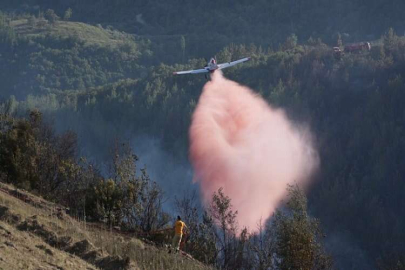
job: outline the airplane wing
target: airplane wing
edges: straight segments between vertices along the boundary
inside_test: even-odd
[[[218,69],[222,69],[236,65],[240,63],[242,63],[250,60],[252,58],[248,57],[246,58],[245,58],[231,62],[227,63],[218,64]]]
[[[197,70],[181,71],[172,73],[175,75],[190,74],[206,73],[209,72],[207,69],[197,69]]]

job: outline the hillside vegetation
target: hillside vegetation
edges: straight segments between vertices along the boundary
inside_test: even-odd
[[[111,160],[107,165],[109,172],[103,175],[97,165],[77,156],[78,151],[76,134],[71,131],[60,134],[55,134],[53,127],[44,121],[40,112],[32,110],[26,118],[16,118],[7,113],[0,114],[0,180],[28,190],[52,201],[68,207],[70,215],[83,220],[86,227],[86,221],[91,221],[100,228],[118,229],[125,235],[134,235],[144,237],[161,246],[168,246],[172,237],[171,217],[163,208],[166,200],[162,188],[148,176],[146,168],[138,168],[138,158],[127,144],[116,141],[111,153]],[[265,265],[287,269],[300,264],[306,264],[308,268],[332,269],[332,260],[325,251],[321,241],[322,234],[318,221],[307,214],[307,203],[305,195],[297,186],[288,187],[290,195],[285,208],[277,212],[273,221],[260,225],[264,234],[251,233],[245,228],[238,228],[237,219],[238,211],[234,210],[230,198],[225,195],[222,188],[213,194],[211,204],[202,209],[198,206],[196,194],[185,194],[180,198],[176,198],[176,211],[181,214],[188,225],[182,246],[181,254],[193,261],[198,260],[202,263],[224,269],[246,269],[259,268]],[[130,260],[118,258],[99,258],[103,255],[93,250],[93,245],[82,241],[70,247],[67,243],[62,246],[63,251],[73,252],[85,248],[80,257],[89,260],[97,266],[105,263],[130,265]],[[58,237],[54,235],[55,227],[44,231],[35,218],[22,224],[18,224],[18,228],[42,229],[38,233],[46,238],[52,246],[58,246],[60,242]],[[101,246],[118,247],[122,255],[128,256],[131,252],[120,239],[99,239],[100,234],[91,238],[93,242],[99,241]],[[158,261],[158,265],[148,263],[147,269],[178,267],[169,262]],[[5,189],[5,193],[26,198],[28,195]],[[10,110],[10,105],[2,108],[6,112]],[[13,208],[4,208],[5,215]],[[11,219],[19,222],[19,218],[12,215]],[[282,259],[273,261],[274,255]],[[148,256],[141,254],[143,260]],[[34,201],[28,197],[29,202]]]
[[[98,86],[128,78],[139,78],[145,71],[145,67],[141,65],[143,53],[149,55],[147,42],[136,41],[135,37],[115,30],[110,30],[77,22],[50,22],[42,17],[26,16],[12,20],[0,13],[0,35],[3,42],[1,48],[3,52],[0,56],[0,67],[1,73],[0,77],[4,82],[0,97],[4,98],[13,95],[19,99],[25,99],[28,94],[35,95],[42,95],[48,93],[56,93],[62,90],[82,90],[89,87]]]
[[[81,221],[70,216],[65,213],[65,208],[8,185],[0,184],[0,269],[108,269],[112,270],[123,269],[211,269],[198,262],[180,254],[168,254],[167,250],[144,242],[134,237],[130,234],[125,234],[92,224]]]
[[[17,35],[21,35],[30,38],[40,37],[46,35],[62,38],[68,38],[73,36],[84,43],[84,45],[90,46],[109,47],[116,47],[128,43],[135,45],[133,36],[114,30],[105,29],[101,26],[94,26],[79,22],[59,21],[53,25],[49,25],[45,19],[30,19],[18,19],[10,21],[10,25]]]
[[[352,42],[371,36],[377,38],[390,27],[401,33],[405,30],[403,26],[403,11],[405,4],[402,0],[393,0],[389,1],[381,0],[366,1],[362,0],[335,0],[317,1],[313,0],[304,2],[296,0],[290,1],[279,0],[263,1],[250,1],[242,0],[235,2],[224,0],[219,1],[179,0],[164,2],[157,0],[122,0],[111,2],[100,0],[90,0],[83,2],[72,0],[57,2],[50,0],[4,0],[0,5],[2,9],[19,13],[27,12],[34,13],[51,8],[62,17],[67,8],[72,8],[73,12],[72,19],[95,24],[102,23],[116,27],[127,32],[143,35],[164,35],[169,36],[182,35],[186,36],[187,45],[190,56],[196,57],[213,54],[231,42],[248,44],[253,43],[259,46],[278,45],[293,33],[297,34],[300,41],[305,41],[311,36],[315,38],[321,38],[329,43],[334,42],[338,33],[345,34],[345,38]]]
[[[0,5],[6,12],[0,15],[0,69],[2,113],[7,116],[0,134],[8,144],[7,152],[3,151],[1,169],[8,174],[2,180],[51,195],[68,203],[67,197],[58,197],[48,190],[39,190],[39,181],[54,181],[50,176],[65,172],[64,180],[88,174],[101,183],[96,190],[108,193],[111,187],[119,193],[117,175],[101,177],[90,170],[87,163],[77,165],[77,152],[83,151],[104,160],[111,160],[109,146],[115,144],[115,139],[144,135],[157,139],[179,164],[188,159],[188,131],[190,120],[205,81],[203,76],[172,77],[173,71],[205,66],[204,57],[217,56],[219,62],[250,56],[252,61],[224,72],[225,76],[252,88],[273,106],[285,109],[289,117],[299,125],[308,125],[314,134],[321,159],[321,168],[308,196],[310,213],[319,219],[327,235],[323,241],[330,244],[334,235],[343,235],[360,252],[344,253],[349,247],[329,247],[339,269],[401,269],[405,261],[405,218],[402,213],[405,207],[404,190],[405,114],[404,110],[405,96],[405,38],[401,36],[403,1],[318,1],[299,2],[274,1],[240,2],[232,6],[229,1],[174,1],[170,3],[155,1],[65,1],[32,1],[3,1]],[[39,177],[43,171],[36,171],[27,158],[18,151],[21,163],[7,159],[15,149],[32,154],[46,138],[37,135],[26,110],[39,109],[43,116],[54,119],[58,131],[74,130],[78,133],[81,148],[71,156],[64,156],[57,150],[48,150],[49,156],[32,157],[36,161],[75,157],[75,162],[60,163],[60,169]],[[373,40],[371,50],[345,54],[338,58],[333,53],[332,46],[343,46],[349,42]],[[223,267],[239,266],[247,270],[249,265],[233,261],[225,262],[214,256],[200,260]],[[116,211],[113,204],[94,214],[98,218]],[[202,229],[199,241],[209,243],[206,232]],[[15,134],[24,134],[38,142],[25,144],[25,137]],[[61,19],[70,6],[74,14]],[[203,213],[199,213],[199,223],[204,228]],[[78,189],[94,192],[85,184]],[[29,168],[21,174],[17,168]],[[79,214],[83,207],[76,207]]]

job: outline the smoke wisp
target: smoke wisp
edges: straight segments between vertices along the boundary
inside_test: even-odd
[[[316,152],[312,146],[309,131],[302,129],[298,130],[287,118],[283,111],[271,108],[265,101],[251,90],[225,78],[218,70],[212,75],[212,80],[206,83],[193,116],[189,134],[190,138],[190,159],[195,171],[194,180],[200,183],[203,202],[207,205],[210,201],[213,193],[222,187],[225,194],[231,198],[233,207],[238,213],[237,219],[239,228],[247,227],[251,231],[257,231],[257,225],[261,218],[264,222],[271,216],[286,193],[287,184],[299,183],[304,185],[317,166],[318,160]]]

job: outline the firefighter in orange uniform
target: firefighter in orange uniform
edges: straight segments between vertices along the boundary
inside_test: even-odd
[[[182,221],[180,216],[177,216],[177,221],[176,221],[174,226],[175,234],[173,238],[171,248],[174,248],[175,248],[175,251],[178,252],[180,247],[180,242],[181,244],[182,237],[185,232],[185,228],[186,230],[187,228],[186,224]],[[169,254],[171,251],[171,249],[170,249]]]

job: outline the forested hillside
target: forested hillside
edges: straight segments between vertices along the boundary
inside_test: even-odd
[[[73,9],[72,20],[87,22],[94,24],[111,25],[121,30],[131,33],[148,36],[157,42],[172,43],[184,36],[186,40],[186,50],[188,55],[192,57],[199,57],[213,54],[231,42],[248,44],[252,43],[266,47],[270,45],[277,46],[285,40],[291,33],[295,33],[301,42],[306,41],[309,37],[320,38],[330,44],[335,42],[338,33],[344,34],[344,38],[348,43],[366,38],[377,39],[391,26],[399,33],[404,33],[403,18],[404,1],[398,0],[386,1],[382,0],[366,1],[362,0],[318,1],[313,0],[304,2],[299,0],[287,1],[282,0],[260,1],[239,1],[235,2],[227,0],[215,1],[182,0],[164,1],[154,0],[150,1],[142,0],[121,0],[112,2],[100,0],[79,1],[73,0],[58,2],[50,0],[5,0],[0,3],[0,8],[18,14],[26,12],[36,14],[49,8],[55,10],[61,17],[68,8]],[[165,52],[174,53],[172,49]]]
[[[225,71],[225,76],[253,88],[271,104],[285,109],[289,117],[299,124],[307,125],[313,130],[321,159],[321,166],[308,195],[310,213],[319,219],[327,235],[324,240],[341,269],[401,269],[405,259],[405,218],[402,214],[405,204],[404,193],[405,109],[405,38],[401,37],[403,1],[306,1],[258,1],[254,2],[240,1],[233,6],[227,1],[113,1],[67,1],[57,4],[52,1],[26,1],[2,1],[0,20],[0,97],[4,101],[3,110],[15,115],[24,115],[27,109],[38,108],[48,117],[53,118],[58,130],[72,129],[78,133],[80,145],[91,155],[104,159],[109,154],[107,145],[112,145],[116,137],[130,138],[140,136],[156,139],[162,147],[181,166],[186,162],[188,153],[188,130],[191,116],[205,82],[204,76],[173,77],[172,71],[205,66],[205,59],[215,54],[220,62],[250,56],[253,60],[242,66]],[[366,40],[372,41],[372,50],[358,53],[347,53],[340,57],[333,54],[332,46]]]

